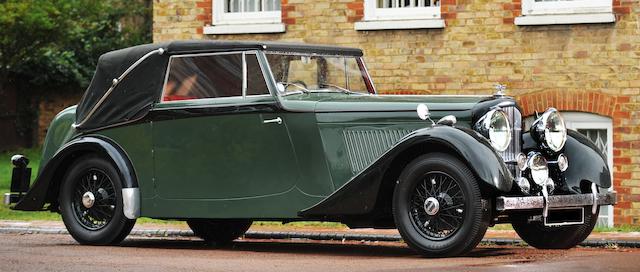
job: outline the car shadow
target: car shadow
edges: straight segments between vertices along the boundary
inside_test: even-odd
[[[342,243],[338,241],[333,241],[329,242],[323,241],[311,241],[303,240],[299,241],[283,240],[244,240],[234,241],[232,244],[224,246],[217,246],[209,245],[200,240],[185,239],[177,240],[154,238],[137,238],[133,237],[123,241],[119,246],[138,248],[169,249],[208,250],[240,251],[253,252],[261,252],[291,254],[301,254],[335,256],[391,257],[424,258],[405,245],[400,243],[383,243],[369,242],[365,243],[355,242],[350,242]],[[518,254],[512,248],[496,247],[480,247],[465,255],[458,257],[469,257],[478,258],[502,256]]]

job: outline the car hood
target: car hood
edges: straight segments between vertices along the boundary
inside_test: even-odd
[[[453,96],[439,95],[435,96],[429,95],[356,95],[334,94],[313,94],[309,95],[302,95],[292,99],[287,99],[288,104],[295,107],[304,104],[307,110],[310,108],[317,112],[384,112],[415,111],[418,104],[425,103],[431,111],[464,111],[471,110],[478,103],[485,100],[491,99],[491,96]]]

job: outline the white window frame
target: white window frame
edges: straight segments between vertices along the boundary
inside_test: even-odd
[[[607,161],[610,171],[612,181],[614,168],[613,165],[613,130],[612,119],[610,118],[591,113],[573,112],[562,112],[567,128],[575,130],[582,129],[606,129],[607,133]],[[613,206],[609,205],[610,206],[601,206],[601,209],[608,209],[607,226],[612,227],[614,223],[614,215]],[[610,189],[609,187],[609,191],[613,191],[613,183]],[[571,163],[570,159],[568,163]]]
[[[610,23],[615,22],[615,17],[613,13],[613,0],[593,0],[553,1],[535,2],[535,0],[522,0],[522,16],[517,17],[515,21],[515,25],[542,25],[565,24],[598,23]]]
[[[203,30],[203,34],[231,34],[276,33],[280,33],[285,32],[285,26],[282,22],[282,15],[281,10],[273,11],[245,12],[226,12],[225,7],[226,0],[217,0],[212,3],[213,21],[211,26],[205,26]]]
[[[360,22],[355,23],[355,30],[373,30],[396,29],[413,29],[436,28],[445,28],[444,20],[441,17],[441,6],[421,7],[397,8],[378,8],[376,4],[377,0],[364,0],[364,20]]]

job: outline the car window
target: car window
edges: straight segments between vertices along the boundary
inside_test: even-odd
[[[242,96],[242,54],[230,54],[203,56],[183,57],[178,57],[172,58],[169,68],[169,73],[162,100],[167,101],[223,97]]]
[[[247,69],[247,86],[246,95],[259,95],[270,94],[263,74],[257,58],[256,54],[245,54]]]
[[[328,56],[280,53],[276,52],[267,54],[267,60],[269,64],[276,83],[283,83],[285,95],[288,91],[298,91],[302,88],[309,92],[333,92],[358,93],[367,94],[369,91],[366,83],[367,75],[364,68],[356,57],[348,56]]]

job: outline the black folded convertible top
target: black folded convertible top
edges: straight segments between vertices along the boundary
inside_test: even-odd
[[[362,56],[362,50],[354,48],[288,43],[199,40],[194,40],[140,45],[105,53],[99,59],[95,74],[89,86],[76,109],[76,124],[78,130],[90,130],[108,127],[140,119],[146,115],[156,101],[158,101],[161,94],[170,55],[181,54],[214,52],[236,50],[260,50],[339,55]],[[103,98],[113,84],[114,79],[118,78],[133,64],[148,53],[161,48],[165,51],[161,54],[152,54],[133,69],[116,86],[107,97]]]

